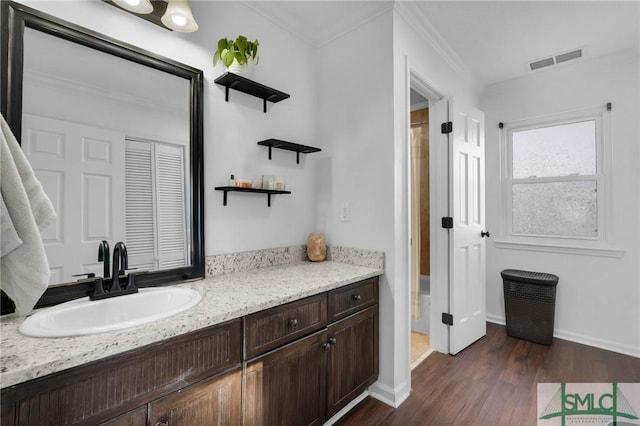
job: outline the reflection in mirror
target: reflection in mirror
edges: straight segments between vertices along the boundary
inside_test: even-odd
[[[74,275],[92,273],[102,277],[103,266],[98,261],[98,246],[103,239],[111,243],[124,240],[128,248],[130,269],[157,270],[189,265],[187,220],[190,216],[187,190],[189,147],[189,81],[185,79],[28,28],[24,37],[22,147],[58,214],[57,220],[44,231],[43,240],[51,270],[51,284],[74,281]]]
[[[104,276],[103,266],[98,260],[98,247],[104,239],[113,247],[117,241],[125,241],[128,247],[129,267],[153,272],[139,276],[138,287],[162,285],[204,276],[202,129],[203,114],[202,107],[203,72],[191,67],[48,15],[16,2],[1,1],[0,110],[22,146],[58,213],[58,220],[43,232],[43,237],[52,273],[51,285],[37,306],[46,306],[90,294],[90,284],[76,282],[75,274],[94,272],[98,276]]]

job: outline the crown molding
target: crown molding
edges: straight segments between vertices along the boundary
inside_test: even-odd
[[[328,27],[319,34],[309,35],[307,31],[299,26],[291,23],[296,21],[295,17],[269,12],[266,8],[257,6],[262,4],[261,2],[244,1],[240,2],[246,7],[304,42],[317,48],[320,48],[353,31],[359,27],[367,23],[388,12],[393,10],[394,6],[394,1],[374,1],[383,5],[383,7],[373,9],[369,12],[356,16],[350,17],[344,16],[342,21],[332,26]],[[327,2],[328,5],[333,2]]]
[[[65,92],[73,92],[81,94],[85,96],[111,100],[128,104],[140,108],[166,112],[174,114],[178,113],[183,114],[189,111],[181,105],[168,104],[157,99],[153,99],[141,97],[128,92],[101,87],[97,85],[86,82],[81,82],[71,78],[67,78],[35,70],[24,70],[24,79],[31,85],[40,87],[51,88]]]
[[[455,51],[451,47],[431,23],[417,2],[411,1],[394,1],[394,9],[400,17],[427,43],[432,46],[448,65],[459,75],[464,78],[473,82],[475,86],[482,87],[481,83]]]

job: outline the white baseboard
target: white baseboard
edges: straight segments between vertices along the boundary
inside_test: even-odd
[[[409,396],[409,392],[407,389],[406,382],[400,386],[398,386],[395,390],[379,382],[375,382],[371,387],[356,398],[347,405],[323,424],[323,426],[330,426],[334,424],[368,396],[370,396],[394,408],[398,408]]]
[[[617,342],[597,338],[590,336],[558,329],[554,329],[554,337],[561,339],[583,344],[615,352],[622,354],[640,358],[640,348],[635,347]]]
[[[583,334],[577,333],[555,328],[553,335],[556,338],[582,344],[622,354],[640,358],[640,348],[634,347],[632,345],[628,345]],[[505,317],[491,315],[487,314],[486,319],[489,322],[501,325],[505,325],[506,323]]]
[[[394,389],[383,384],[378,381],[372,385],[369,389],[370,396],[394,408],[398,408],[409,396],[410,390],[406,382],[403,383]]]
[[[323,424],[323,426],[330,426],[334,424],[339,420],[352,409],[362,401],[371,394],[367,390],[353,400],[347,405]]]
[[[489,322],[501,325],[506,325],[505,318],[500,316],[490,315],[492,314],[487,314],[486,317],[486,321]]]

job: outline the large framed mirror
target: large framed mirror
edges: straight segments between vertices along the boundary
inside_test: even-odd
[[[203,71],[59,19],[15,2],[3,1],[1,5],[1,110],[56,209],[58,218],[41,233],[51,270],[51,284],[37,306],[46,306],[86,295],[91,291],[90,284],[78,283],[74,275],[93,273],[103,277],[103,263],[98,260],[98,247],[104,239],[113,247],[117,241],[125,241],[129,254],[129,268],[148,272],[138,277],[140,287],[162,285],[204,277],[203,176]]]

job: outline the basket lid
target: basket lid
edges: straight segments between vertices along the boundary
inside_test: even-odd
[[[527,271],[511,269],[506,269],[501,272],[502,278],[506,280],[526,282],[528,283],[550,285],[557,285],[559,277],[553,274]]]

